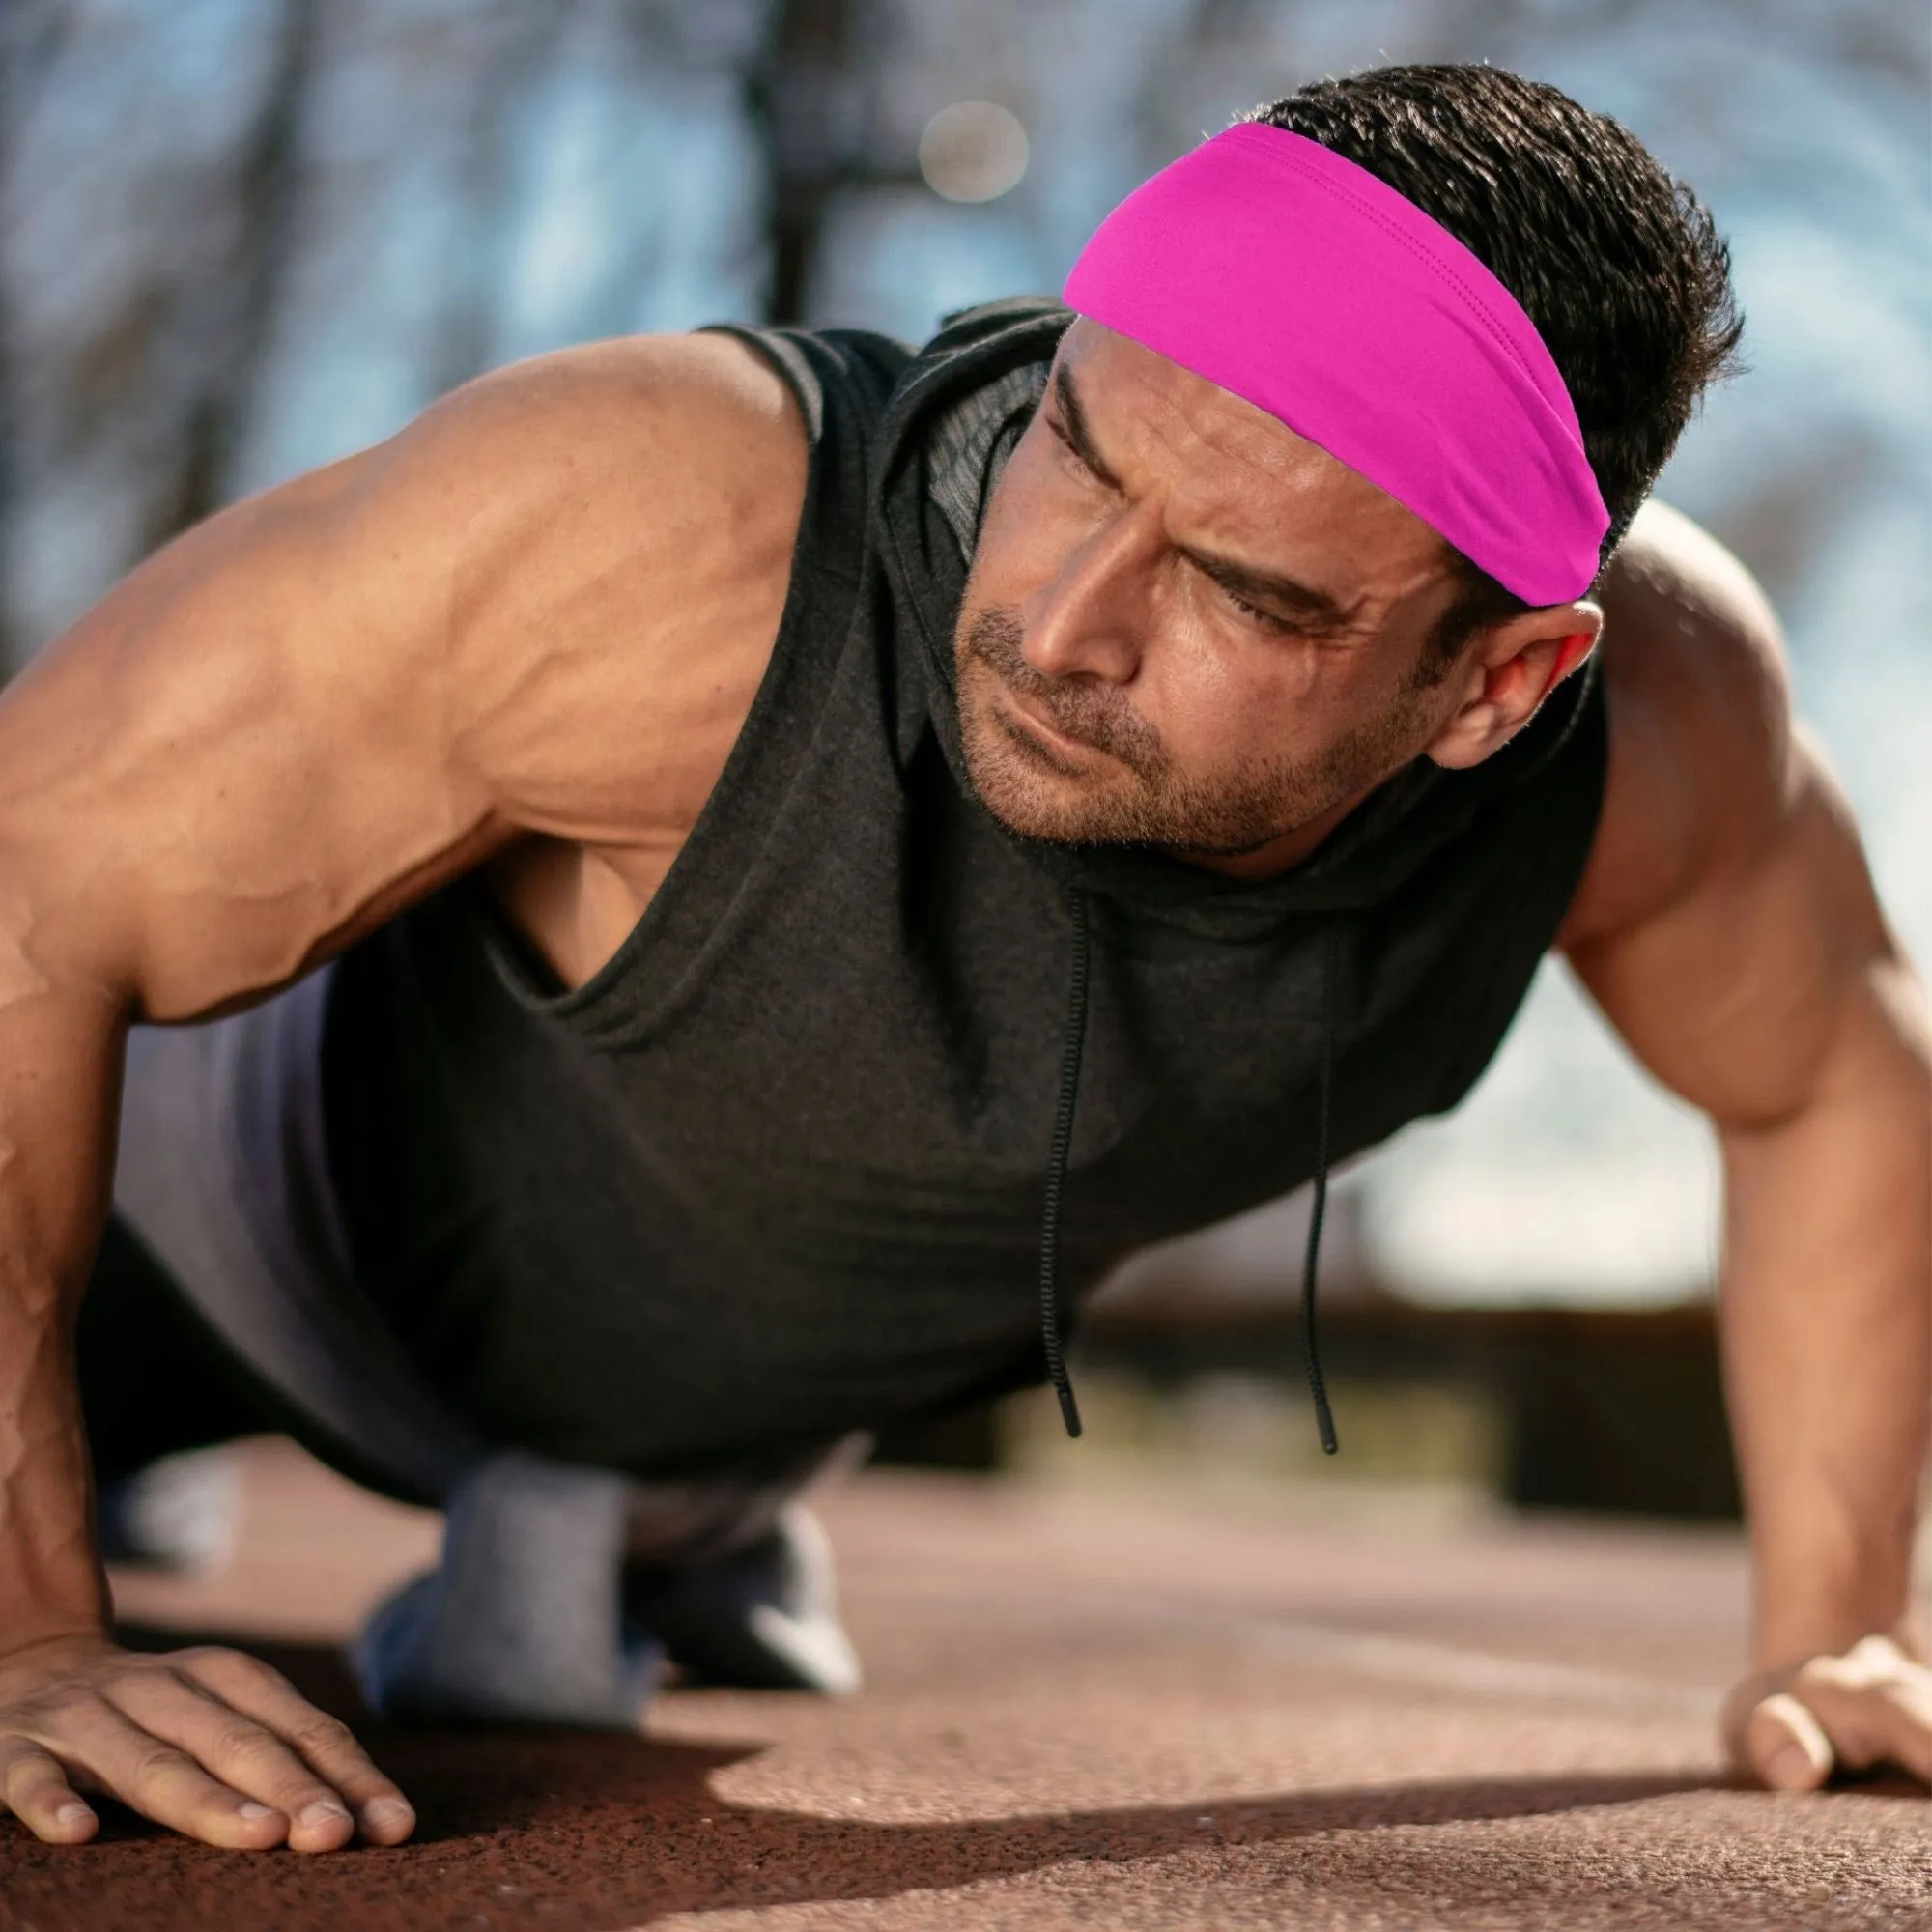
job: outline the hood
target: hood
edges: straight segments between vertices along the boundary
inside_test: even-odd
[[[1053,355],[1073,314],[1053,300],[1020,297],[948,317],[940,331],[906,366],[888,404],[877,473],[877,537],[901,639],[900,755],[929,727],[963,793],[973,795],[961,747],[954,678],[953,635],[979,525],[1004,465],[1037,405]],[[1236,881],[1148,848],[1064,844],[1006,835],[1064,884],[1144,915],[1230,940],[1264,934],[1292,916],[1364,910],[1387,895],[1466,828],[1484,802],[1525,781],[1558,753],[1585,709],[1596,674],[1594,660],[1558,689],[1511,743],[1473,770],[1450,772],[1419,757],[1378,785],[1300,865],[1267,881]]]

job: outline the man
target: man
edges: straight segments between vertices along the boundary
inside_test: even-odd
[[[1126,1248],[1283,1192],[1472,1084],[1548,945],[1560,945],[1635,1052],[1716,1121],[1728,1175],[1723,1346],[1754,1548],[1756,1656],[1726,1719],[1740,1765],[1784,1788],[1882,1759],[1932,1776],[1932,1682],[1910,1622],[1910,1564],[1932,1371],[1932,1091],[1924,1013],[1822,760],[1791,728],[1776,620],[1737,561],[1678,515],[1638,505],[1739,329],[1709,218],[1621,129],[1548,90],[1484,68],[1407,68],[1314,86],[1201,148],[1110,216],[1055,307],[1009,303],[961,318],[918,358],[869,336],[726,334],[593,346],[482,380],[387,443],[230,510],[144,564],[0,701],[5,1169],[0,1171],[0,1794],[45,1839],[88,1838],[92,1786],[213,1844],[318,1850],[408,1834],[409,1804],[339,1726],[235,1652],[132,1658],[112,1645],[88,1524],[90,1459],[114,1477],[169,1449],[279,1422],[367,1481],[451,1507],[444,1567],[384,1608],[358,1652],[371,1692],[394,1707],[622,1715],[664,1652],[738,1681],[849,1682],[791,1492],[847,1433],[1050,1376],[1075,1427],[1062,1308]],[[135,1020],[124,1123],[110,1177],[124,1031]]]

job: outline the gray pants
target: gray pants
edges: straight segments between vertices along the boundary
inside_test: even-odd
[[[829,1551],[797,1492],[856,1446],[836,1443],[765,1476],[661,1481],[566,1465],[479,1438],[417,1376],[355,1281],[327,1166],[321,1101],[321,1048],[329,977],[327,968],[254,1009],[199,1027],[135,1030],[129,1042],[113,1205],[205,1321],[264,1383],[393,1492],[446,1511],[442,1564],[379,1607],[352,1651],[372,1705],[392,1713],[632,1725],[668,1657],[723,1681],[841,1690],[857,1685],[858,1665],[835,1615]]]

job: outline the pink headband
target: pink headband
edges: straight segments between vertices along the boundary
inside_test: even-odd
[[[1478,258],[1419,208],[1367,171],[1310,139],[1262,124],[1238,124],[1201,145],[1144,184],[1107,216],[1073,267],[1063,293],[1068,307],[1258,406],[1378,486],[1533,607],[1580,597],[1595,578],[1608,516],[1585,455],[1572,400],[1543,340],[1520,305]]]

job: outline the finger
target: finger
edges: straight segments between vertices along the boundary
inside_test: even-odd
[[[1932,1674],[1913,1665],[1881,1681],[1847,1683],[1825,1672],[1802,1674],[1794,1689],[1825,1728],[1840,1762],[1859,1769],[1884,1762],[1893,1764],[1932,1783]]]
[[[31,1741],[15,1738],[0,1743],[0,1799],[42,1841],[58,1844],[85,1842],[98,1832],[99,1820],[90,1806],[75,1793],[58,1760]]]
[[[221,1783],[185,1753],[134,1723],[105,1697],[90,1692],[68,1697],[44,1719],[37,1743],[148,1818],[196,1839],[226,1849],[265,1849],[283,1842],[289,1823],[279,1811]]]
[[[1819,1788],[1830,1776],[1833,1763],[1833,1751],[1825,1731],[1812,1712],[1790,1692],[1779,1692],[1762,1700],[1749,1711],[1743,1727],[1744,1766],[1769,1787],[1779,1790],[1802,1791]]]
[[[282,1739],[173,1667],[144,1669],[116,1679],[105,1691],[116,1708],[151,1736],[176,1747],[229,1787],[275,1810],[287,1823],[287,1843],[297,1853],[336,1850],[354,1834],[354,1819],[342,1796]]]
[[[1932,1785],[1932,1694],[1902,1687],[1886,1694],[1884,1715],[1877,1724],[1881,1758],[1903,1769],[1918,1779]]]
[[[185,1652],[177,1662],[197,1681],[233,1708],[280,1737],[349,1804],[365,1837],[382,1844],[401,1843],[415,1829],[415,1811],[398,1786],[372,1762],[346,1725],[310,1704],[279,1671],[238,1651]]]

